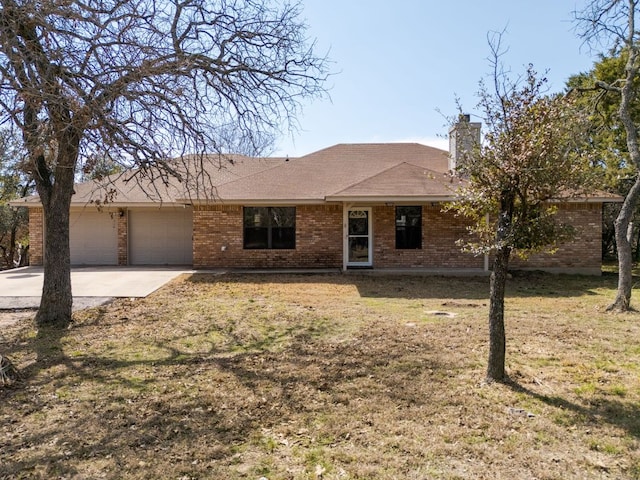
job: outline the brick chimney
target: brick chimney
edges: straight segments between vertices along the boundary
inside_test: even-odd
[[[465,154],[470,154],[475,147],[479,146],[481,137],[481,122],[470,122],[470,114],[461,114],[457,123],[452,126],[449,131],[449,169],[453,175],[459,175],[458,171],[464,162]]]

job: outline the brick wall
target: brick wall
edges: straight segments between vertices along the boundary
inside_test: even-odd
[[[297,206],[296,211],[296,248],[291,250],[243,250],[243,206],[228,205],[194,206],[193,216],[194,239],[193,268],[340,268],[342,264],[343,215],[342,206]],[[396,250],[395,245],[395,206],[373,206],[373,268],[449,268],[484,269],[484,257],[461,252],[456,242],[468,234],[464,219],[455,217],[453,213],[443,213],[441,204],[425,204],[423,208],[422,234],[424,239],[422,249]],[[589,273],[599,273],[601,265],[601,206],[597,204],[572,204],[561,207],[559,214],[560,220],[572,222],[578,230],[576,238],[559,248],[556,254],[540,254],[531,256],[527,261],[512,256],[511,267]]]
[[[428,204],[422,206],[422,249],[406,249],[396,250],[395,245],[395,206],[382,206],[374,207],[373,212],[374,248],[373,263],[374,267],[385,268],[484,268],[484,258],[461,252],[461,248],[455,244],[457,240],[467,235],[466,224],[451,213],[442,213],[442,205],[438,204],[432,205]]]
[[[123,266],[128,265],[128,211],[121,209],[119,209],[116,214],[117,222],[117,245],[118,265]]]
[[[542,269],[568,273],[575,272],[599,274],[601,269],[602,251],[602,204],[588,203],[572,203],[560,207],[557,216],[559,221],[571,223],[577,230],[575,239],[560,246],[555,254],[534,254],[525,261],[513,254],[510,267],[516,269]]]
[[[39,266],[43,265],[43,241],[44,225],[43,208],[29,208],[29,264],[33,266]]]
[[[300,206],[296,207],[296,248],[289,250],[244,250],[243,245],[243,206],[227,205],[194,206],[193,213],[193,268],[333,268],[342,266],[342,209],[341,205]]]
[[[342,264],[343,213],[341,205],[301,206],[296,207],[296,250],[243,250],[242,206],[214,205],[193,207],[193,263],[196,268],[340,268]],[[419,250],[395,250],[395,206],[373,206],[373,229],[374,241],[373,268],[483,268],[485,258],[462,253],[455,241],[467,235],[465,222],[450,213],[443,213],[439,204],[423,206],[423,248]],[[602,233],[601,204],[589,204],[562,205],[558,214],[560,220],[571,222],[577,229],[577,235],[572,241],[560,246],[556,254],[537,254],[523,260],[513,255],[510,266],[514,269],[542,269],[563,272],[599,273],[601,266],[601,237]],[[32,208],[29,212],[30,265],[43,265],[43,208]],[[118,250],[118,265],[128,265],[128,218],[126,214],[117,218]]]

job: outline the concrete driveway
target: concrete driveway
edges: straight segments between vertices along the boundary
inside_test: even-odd
[[[182,273],[191,273],[190,269],[167,267],[78,267],[72,269],[71,274],[72,290],[74,298],[74,309],[80,309],[103,304],[116,297],[145,297]],[[39,307],[43,281],[43,267],[24,267],[0,272],[0,310],[35,308]]]

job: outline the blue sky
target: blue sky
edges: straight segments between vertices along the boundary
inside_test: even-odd
[[[584,0],[463,0],[456,1],[426,0],[303,0],[303,15],[320,52],[329,51],[334,73],[328,83],[331,99],[307,104],[298,118],[300,129],[294,136],[283,136],[276,146],[274,155],[300,156],[339,143],[414,141],[446,148],[446,119],[442,116],[456,114],[455,96],[460,97],[465,112],[476,113],[478,82],[489,73],[487,32],[507,29],[502,42],[509,49],[502,62],[516,75],[525,71],[527,64],[532,63],[538,72],[547,71],[552,91],[562,90],[569,75],[590,69],[596,56],[576,36],[571,12],[582,7]]]

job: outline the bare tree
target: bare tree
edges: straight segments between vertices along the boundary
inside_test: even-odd
[[[636,15],[638,11],[639,0],[591,0],[584,10],[575,14],[580,36],[594,47],[607,49],[610,55],[619,55],[622,51],[627,56],[623,76],[612,82],[597,81],[592,88],[608,94],[618,95],[620,99],[618,114],[619,123],[626,135],[626,145],[630,164],[634,171],[634,181],[626,196],[614,223],[619,272],[617,295],[609,310],[625,311],[630,309],[633,282],[632,277],[633,260],[631,239],[628,233],[630,223],[636,210],[640,196],[640,150],[638,128],[633,119],[633,109],[637,97],[640,66],[640,33],[636,28]]]
[[[559,203],[582,193],[589,188],[591,175],[590,156],[582,148],[585,129],[574,109],[570,97],[546,95],[546,79],[538,76],[531,66],[523,77],[513,81],[505,73],[500,64],[500,33],[490,38],[492,73],[491,89],[481,82],[479,104],[486,129],[483,142],[465,154],[457,172],[468,178],[468,186],[461,190],[456,201],[449,206],[471,220],[472,240],[463,245],[474,253],[493,253],[493,264],[490,281],[488,381],[504,381],[506,377],[505,366],[506,342],[504,309],[507,277],[510,258],[514,254],[524,257],[534,252],[551,251],[574,234],[574,229],[556,218]]]
[[[45,227],[45,274],[41,304],[36,319],[38,326],[66,327],[70,321],[72,301],[70,277],[69,210],[74,181],[84,159],[103,157],[118,160],[123,168],[156,175],[180,175],[167,159],[185,153],[236,151],[255,154],[270,144],[282,125],[295,126],[295,117],[304,98],[322,96],[326,70],[326,58],[314,54],[314,45],[307,40],[305,23],[300,20],[301,5],[263,0],[0,0],[0,123],[10,122],[21,131],[28,156],[22,167],[33,178],[43,207]]]

